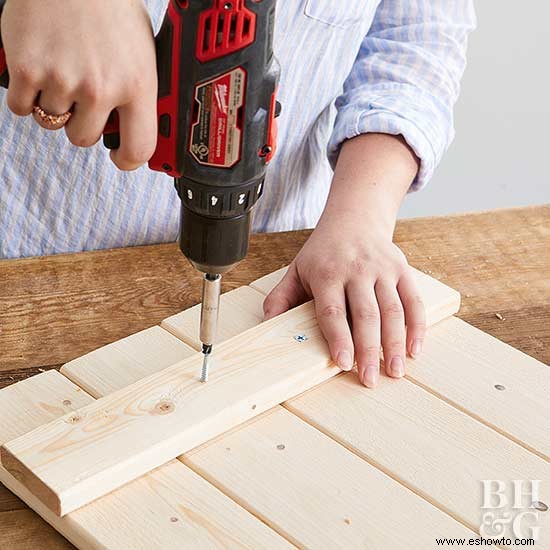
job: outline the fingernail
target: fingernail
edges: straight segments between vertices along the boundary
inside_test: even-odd
[[[417,357],[422,351],[422,347],[423,343],[422,339],[418,338],[413,341],[411,352],[412,357]]]
[[[400,377],[404,376],[405,372],[404,364],[402,358],[398,356],[397,356],[392,359],[391,363],[390,368],[394,377]]]
[[[379,369],[377,365],[366,366],[366,368],[364,371],[362,380],[364,385],[370,388],[374,388],[377,385],[379,376]]]
[[[338,357],[337,362],[339,367],[344,371],[351,371],[353,367],[353,362],[352,357],[349,351],[341,351],[338,355]]]

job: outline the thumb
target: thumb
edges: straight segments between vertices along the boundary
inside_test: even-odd
[[[292,264],[287,272],[280,282],[275,286],[266,298],[263,305],[264,313],[264,321],[272,318],[283,313],[305,301],[307,298],[307,294],[299,278],[296,268]]]

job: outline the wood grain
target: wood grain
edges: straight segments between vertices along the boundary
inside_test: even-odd
[[[263,310],[262,305],[264,296],[249,286],[244,286],[223,294],[223,299],[220,303],[220,309],[218,327],[217,341],[222,342],[255,326],[263,321]],[[162,321],[160,326],[196,350],[201,350],[201,342],[199,337],[200,317],[200,304],[185,311],[181,312]],[[236,306],[240,315],[231,315]]]
[[[0,513],[0,546],[7,550],[11,550],[17,548],[17,550],[65,550],[74,549],[75,547],[29,509]]]
[[[125,550],[130,547],[143,549],[195,547],[228,548],[289,547],[285,541],[179,461],[173,461],[96,502],[62,518],[56,516],[7,471],[0,467],[0,480],[21,497],[48,522],[80,548],[104,548]],[[0,391],[0,442],[38,426],[71,410],[90,402],[92,398],[57,372],[48,372]],[[46,538],[50,532],[37,518],[26,513],[29,526],[38,525]],[[0,541],[9,536],[0,528]],[[0,519],[7,517],[0,513]]]
[[[0,371],[62,364],[100,347],[157,324],[168,317],[197,304],[200,300],[202,278],[184,258],[176,244],[164,244],[75,254],[17,260],[0,260],[0,329]],[[288,264],[306,239],[309,232],[277,234],[275,239],[269,235],[257,235],[252,237],[248,256],[239,266],[223,279],[223,290],[227,291],[242,286],[263,275]]]
[[[23,368],[59,365],[107,344],[159,323],[165,318],[195,305],[200,299],[200,277],[193,272],[175,245],[169,244],[32,259],[0,261],[0,328],[0,387],[16,381],[2,376],[2,371]],[[550,365],[550,278],[544,276],[550,269],[550,205],[457,216],[402,220],[397,223],[395,241],[403,249],[412,265],[438,278],[461,293],[463,298],[461,318],[545,363]],[[248,258],[224,278],[224,290],[237,288],[290,263],[308,236],[309,231],[253,235]],[[499,311],[506,320],[502,322],[494,316]]]
[[[155,365],[156,370],[161,370],[194,354],[194,350],[158,326],[150,328],[98,349],[68,363],[61,368],[62,373],[96,399],[110,392],[109,387],[101,386],[105,380],[115,376],[119,381],[120,387],[127,386],[151,373],[150,365]]]
[[[10,511],[18,510],[27,508],[26,504],[22,501],[15,495],[8,490],[4,485],[0,483],[0,513]]]
[[[55,513],[64,515],[142,475],[217,435],[335,375],[340,370],[331,363],[326,343],[317,324],[313,306],[310,302],[247,331],[217,347],[215,368],[208,384],[202,385],[196,380],[203,357],[196,355],[132,384],[81,409],[77,414],[66,416],[2,446],[1,455],[3,466],[15,475]],[[460,297],[455,291],[427,277],[419,286],[427,311],[428,323],[457,311]],[[298,342],[294,337],[299,334],[307,335],[306,342]]]
[[[550,464],[424,390],[408,380],[396,381],[383,376],[376,391],[370,391],[359,384],[352,373],[344,374],[285,403],[285,407],[405,485],[477,532],[482,522],[482,493],[481,480],[499,479],[511,487],[511,480],[550,480]],[[541,528],[541,536],[535,548],[550,548],[550,514],[539,513],[538,524]],[[542,482],[540,501],[550,502],[550,488]],[[445,354],[434,355],[428,350],[431,359],[440,365],[445,362]],[[539,417],[534,420],[540,428],[545,426],[545,421]],[[524,512],[530,511],[531,502],[524,501]],[[517,514],[521,510],[502,509],[499,513],[512,512]],[[476,393],[477,387],[473,383],[471,392]],[[506,532],[506,537],[514,538],[513,533]]]
[[[446,536],[472,538],[475,534],[381,472],[282,408],[277,408],[194,452],[187,454],[183,460],[269,524],[274,526],[300,548],[364,548],[386,550],[392,548],[428,549],[436,548],[435,537],[442,533]]]
[[[409,362],[407,377],[411,380],[470,414],[546,460],[550,462],[550,370],[547,366],[456,318],[450,318],[432,328],[423,353],[417,360]]]
[[[550,364],[550,276],[550,205],[485,212],[480,213],[399,221],[395,234],[395,241],[406,254],[411,264],[459,291],[463,300],[459,317],[469,323],[546,364]],[[496,318],[498,312],[505,320]]]

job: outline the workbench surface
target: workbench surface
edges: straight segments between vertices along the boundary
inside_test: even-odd
[[[64,363],[99,347],[151,326],[199,302],[201,280],[178,251],[176,245],[169,244],[23,260],[0,261],[0,388],[43,371],[58,368]],[[399,221],[394,239],[406,254],[411,264],[456,289],[462,294],[463,305],[459,317],[546,364],[550,364],[550,206],[546,206],[457,216]],[[0,484],[0,548],[62,548],[71,546],[23,503]],[[308,231],[253,236],[249,257],[224,279],[224,290],[240,287],[289,263],[307,238]]]

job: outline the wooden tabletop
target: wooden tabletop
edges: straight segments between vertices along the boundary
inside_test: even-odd
[[[0,388],[42,371],[58,367],[70,360],[94,349],[156,324],[167,317],[199,302],[201,280],[174,245],[169,244],[32,259],[0,261]],[[461,318],[545,363],[550,363],[550,210],[547,206],[447,217],[404,220],[398,223],[395,240],[407,255],[411,264],[461,292],[463,299]],[[17,550],[25,548],[61,548],[70,546],[20,501],[0,485],[0,546]],[[289,263],[310,234],[306,231],[253,236],[248,258],[224,280],[224,291],[242,286]]]

